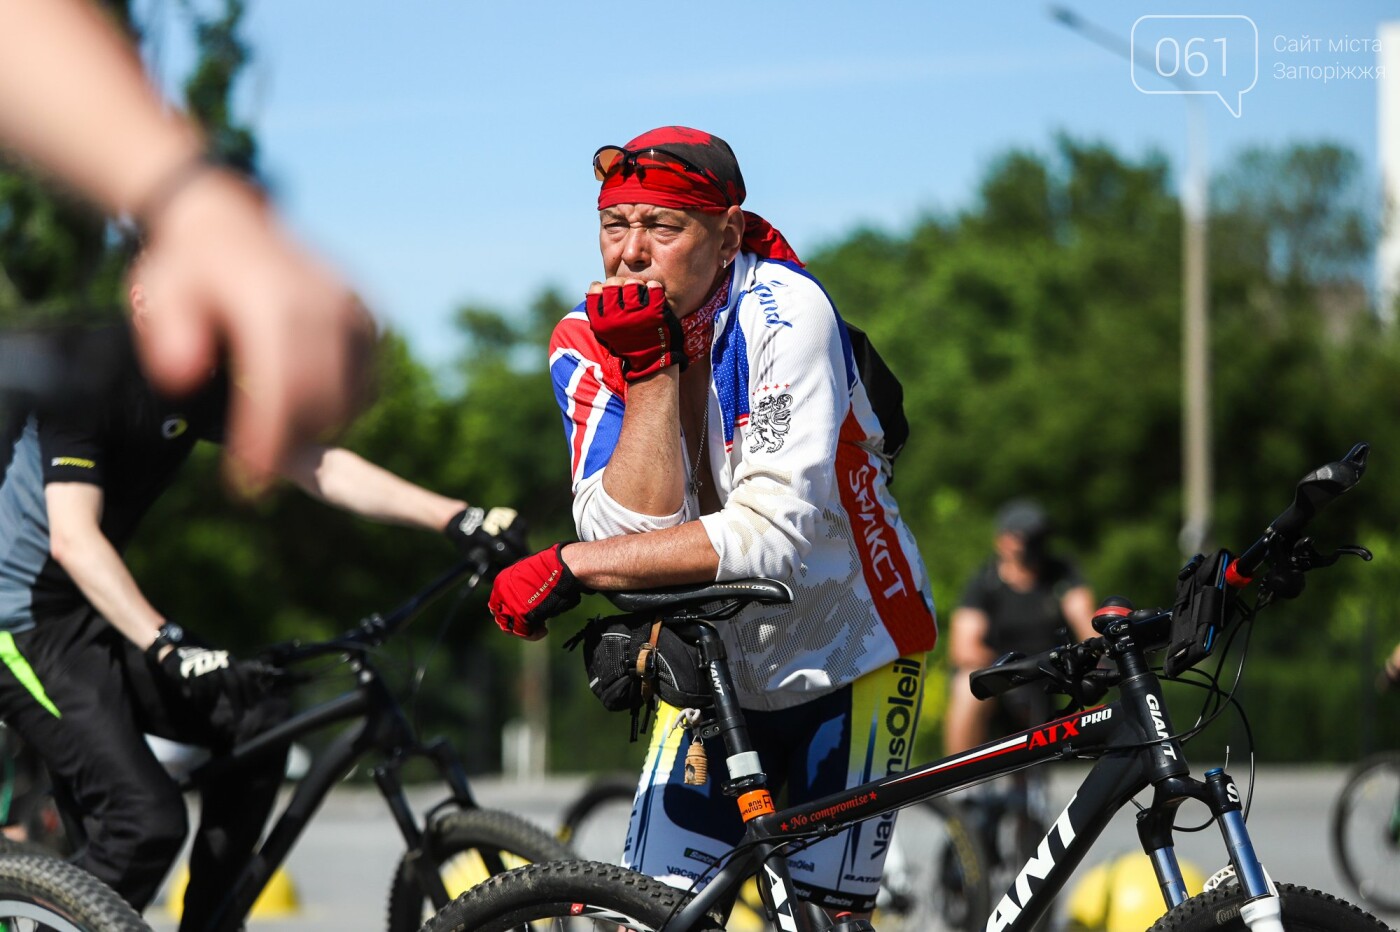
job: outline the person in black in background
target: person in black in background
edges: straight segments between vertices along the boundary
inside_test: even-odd
[[[1007,719],[1005,731],[1030,727],[1052,716],[1049,700],[1039,689],[1017,689],[996,700],[978,701],[969,690],[968,679],[970,672],[989,665],[1007,651],[1016,650],[1028,655],[1054,647],[1072,636],[1078,641],[1093,636],[1094,595],[1072,563],[1047,551],[1051,528],[1046,512],[1034,501],[1019,499],[1006,503],[998,513],[994,556],[972,576],[950,621],[949,656],[952,667],[948,709],[945,719],[945,752],[952,754],[985,742],[998,704]]]

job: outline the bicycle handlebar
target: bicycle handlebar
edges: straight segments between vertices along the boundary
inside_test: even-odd
[[[1100,636],[1077,643],[1066,644],[1029,656],[1013,651],[1006,653],[990,666],[972,672],[969,676],[969,689],[980,701],[1001,695],[1017,687],[1046,680],[1050,680],[1072,688],[1080,681],[1092,675],[1099,660],[1108,649],[1107,641]]]
[[[436,578],[385,616],[375,613],[362,620],[358,625],[331,639],[305,644],[296,639],[271,646],[260,654],[263,659],[275,666],[304,661],[331,654],[350,652],[361,652],[381,645],[400,628],[414,618],[430,604],[468,575],[473,575],[472,586],[489,571],[489,563],[469,557]]]
[[[1364,474],[1370,445],[1362,442],[1355,444],[1342,460],[1324,465],[1306,475],[1298,484],[1292,504],[1274,520],[1261,537],[1231,562],[1226,575],[1228,583],[1235,588],[1242,588],[1252,582],[1254,571],[1269,557],[1276,544],[1296,541],[1309,523],[1323,507],[1356,485]]]

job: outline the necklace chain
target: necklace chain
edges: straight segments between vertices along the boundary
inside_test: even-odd
[[[703,462],[705,446],[708,432],[708,417],[710,405],[710,400],[706,391],[701,428],[699,435],[695,463],[691,473],[688,489],[688,497],[696,497],[698,506],[698,492],[700,481],[700,469]]]

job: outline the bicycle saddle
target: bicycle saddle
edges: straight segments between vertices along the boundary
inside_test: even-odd
[[[755,603],[768,605],[790,603],[793,597],[791,589],[785,583],[765,578],[751,578],[722,582],[678,585],[646,590],[604,593],[616,607],[625,612],[643,612],[694,606],[709,602],[730,601],[742,604]]]

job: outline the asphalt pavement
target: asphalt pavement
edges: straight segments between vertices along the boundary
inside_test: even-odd
[[[381,798],[371,789],[346,787],[333,793],[290,856],[287,873],[295,890],[294,914],[281,918],[253,919],[249,929],[270,932],[335,932],[382,929],[390,881],[403,847]],[[1249,827],[1260,858],[1273,878],[1307,885],[1355,899],[1346,892],[1334,866],[1328,842],[1329,811],[1346,773],[1342,768],[1267,768],[1259,770]],[[588,778],[576,775],[529,782],[485,777],[472,782],[481,805],[508,810],[553,830],[563,809],[584,787]],[[1207,875],[1226,862],[1218,831],[1213,827],[1204,832],[1178,836],[1178,855]],[[1131,808],[1117,814],[1082,869],[1138,849]],[[1075,764],[1052,769],[1050,796],[1056,812],[1070,798],[1086,771]],[[158,903],[147,914],[157,932],[173,930],[176,924]],[[426,807],[438,797],[425,791],[412,794],[415,806]],[[1243,789],[1248,770],[1232,765],[1231,771]],[[1394,927],[1400,916],[1381,916]],[[1182,823],[1189,819],[1189,810],[1183,809]],[[1195,766],[1198,776],[1209,766]]]

